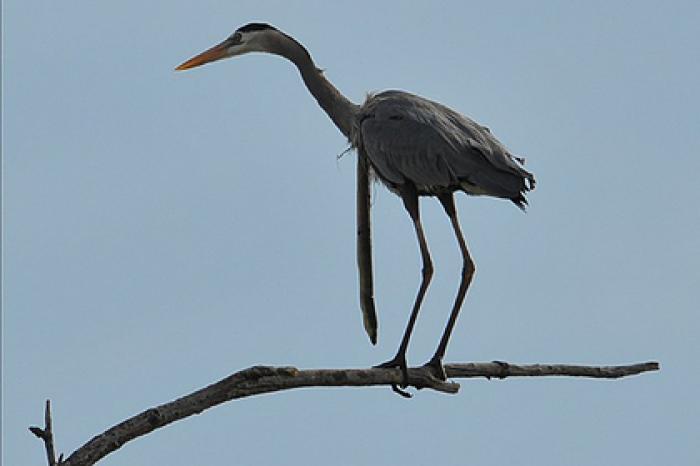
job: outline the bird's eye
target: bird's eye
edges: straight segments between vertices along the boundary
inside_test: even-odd
[[[235,44],[241,43],[242,41],[242,34],[239,32],[235,32],[231,37],[230,35],[230,40]]]

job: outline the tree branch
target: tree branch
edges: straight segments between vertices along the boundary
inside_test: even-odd
[[[47,402],[45,430],[35,427],[29,428],[33,433],[44,440],[50,466],[87,466],[92,465],[108,454],[116,450],[129,441],[175,421],[200,413],[207,409],[230,400],[266,393],[304,387],[353,387],[386,385],[395,387],[403,381],[399,369],[324,369],[302,370],[292,367],[255,366],[235,373],[213,384],[173,401],[144,411],[96,436],[74,452],[64,461],[60,457],[57,464],[54,455],[49,406]],[[451,378],[473,378],[477,377],[494,378],[548,376],[563,376],[605,378],[613,379],[658,370],[660,364],[653,362],[622,366],[528,365],[516,365],[498,361],[488,363],[445,364],[446,375]],[[425,367],[409,368],[409,385],[419,389],[427,388],[450,394],[458,393],[459,383],[437,380]]]
[[[52,423],[50,407],[50,400],[46,400],[45,411],[45,425],[44,429],[35,426],[29,427],[29,430],[36,436],[44,441],[48,462],[49,466],[56,466],[57,464],[61,464],[62,458],[62,454],[59,458],[58,463],[57,463],[55,455],[54,443],[52,427]]]

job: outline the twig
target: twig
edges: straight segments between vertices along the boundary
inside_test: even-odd
[[[50,407],[50,400],[46,400],[45,411],[45,425],[44,429],[34,426],[28,428],[34,435],[43,440],[45,446],[47,458],[49,466],[54,466],[62,464],[62,459],[63,455],[60,456],[57,463],[55,455],[54,443],[52,427],[52,423]]]
[[[266,393],[304,387],[327,387],[394,386],[402,384],[402,375],[399,369],[326,369],[302,370],[292,367],[255,366],[235,373],[209,386],[173,401],[144,411],[96,436],[74,452],[63,462],[61,457],[58,464],[62,466],[89,466],[133,439],[166,425],[230,400]],[[600,367],[565,365],[516,365],[498,361],[487,363],[445,364],[446,375],[451,378],[472,378],[476,377],[495,378],[530,376],[564,376],[606,378],[619,378],[659,369],[659,363],[653,362],[623,366]],[[432,376],[427,368],[409,368],[409,385],[419,389],[427,388],[450,394],[458,393],[459,383],[439,380]],[[47,404],[47,427],[43,430],[36,427],[29,428],[34,434],[43,439],[46,445],[50,466],[57,465],[53,456],[53,446],[48,401]]]

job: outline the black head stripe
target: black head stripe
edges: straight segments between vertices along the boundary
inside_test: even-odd
[[[248,32],[266,30],[277,30],[276,28],[268,24],[264,23],[250,23],[246,25],[239,28],[237,32]]]

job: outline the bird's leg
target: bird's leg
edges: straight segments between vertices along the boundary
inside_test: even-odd
[[[407,183],[401,187],[400,194],[406,209],[412,219],[418,240],[422,259],[422,277],[420,285],[409,320],[402,339],[396,356],[390,360],[375,367],[386,368],[397,367],[401,369],[403,376],[403,380],[402,387],[408,385],[408,374],[406,360],[406,353],[410,338],[424,297],[433,274],[433,267],[427,244],[420,219],[418,199],[418,195],[415,186],[411,183]]]
[[[456,321],[470,283],[475,272],[475,266],[470,255],[459,224],[455,207],[453,193],[439,195],[438,197],[445,211],[449,217],[452,225],[459,245],[463,260],[463,264],[458,292],[447,324],[434,356],[424,365],[432,369],[433,373],[442,380],[446,380],[446,375],[442,364],[442,360],[445,354],[450,336]]]

